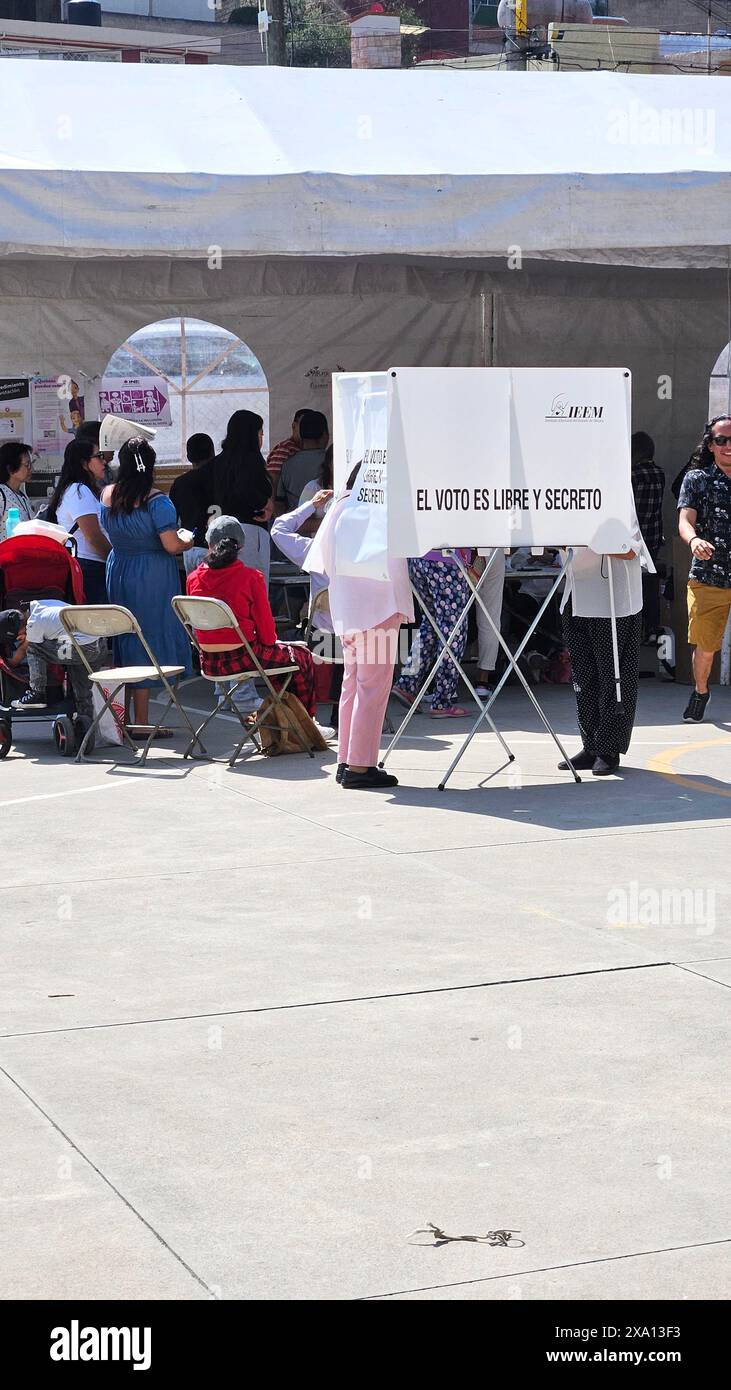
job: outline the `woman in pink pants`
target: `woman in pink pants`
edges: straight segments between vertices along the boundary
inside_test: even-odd
[[[388,561],[389,578],[384,581],[338,574],[337,557],[338,530],[357,468],[350,478],[345,492],[331,508],[317,538],[320,543],[318,560],[329,579],[329,603],[334,630],[341,638],[344,656],[344,675],[339,708],[339,747],[337,781],[347,789],[394,787],[399,780],[377,767],[383,721],[391,687],[401,624],[414,621],[413,603],[406,560],[394,559]]]

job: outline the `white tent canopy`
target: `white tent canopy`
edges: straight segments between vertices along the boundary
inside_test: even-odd
[[[357,257],[380,255],[506,258],[509,247],[519,247],[523,257],[666,266],[726,264],[731,233],[731,82],[722,77],[421,71],[375,71],[48,63],[5,61],[0,92],[0,252],[6,255],[199,257],[218,245],[224,256]]]

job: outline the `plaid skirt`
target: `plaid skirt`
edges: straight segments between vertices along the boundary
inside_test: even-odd
[[[288,687],[298,698],[311,717],[315,717],[317,709],[313,658],[308,649],[278,642],[269,646],[252,644],[257,659],[264,668],[282,666],[296,665],[297,669],[292,675]],[[245,648],[216,652],[203,652],[201,658],[203,671],[206,675],[220,679],[232,678],[244,671],[254,669],[254,664]],[[287,678],[271,677],[272,685],[278,690]]]

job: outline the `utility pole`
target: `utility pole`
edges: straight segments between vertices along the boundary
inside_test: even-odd
[[[284,23],[285,9],[285,0],[268,0],[267,8],[271,18],[271,22],[267,32],[268,48],[267,60],[269,65],[287,66],[287,60],[285,27]]]

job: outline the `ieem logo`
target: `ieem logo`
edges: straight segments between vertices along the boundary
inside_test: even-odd
[[[545,420],[576,421],[587,421],[598,422],[603,420],[604,406],[575,404],[570,404],[565,395],[556,395],[553,400]]]
[[[132,1361],[134,1370],[148,1370],[151,1363],[151,1328],[126,1327],[118,1328],[80,1326],[79,1320],[72,1320],[69,1327],[55,1327],[51,1333],[50,1358],[55,1361]]]

